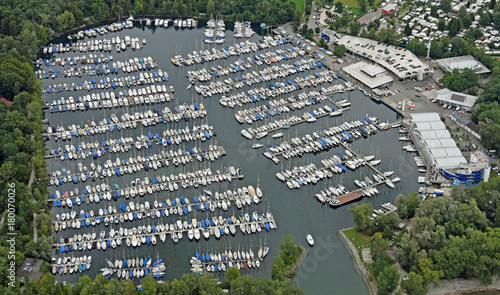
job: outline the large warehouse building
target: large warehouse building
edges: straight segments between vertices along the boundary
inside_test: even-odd
[[[359,57],[372,63],[375,63],[387,70],[388,73],[392,74],[397,81],[402,82],[414,80],[422,80],[431,77],[433,72],[429,66],[425,64],[417,57],[413,53],[406,49],[401,47],[382,43],[369,39],[336,33],[333,41],[337,45],[344,45],[348,53]]]
[[[455,69],[461,71],[468,68],[474,70],[476,74],[486,76],[492,72],[480,62],[470,55],[465,56],[460,56],[448,58],[441,59],[435,60],[439,65],[445,72],[449,71],[453,71]]]
[[[471,156],[471,161],[468,163],[443,123],[438,113],[411,113],[410,129],[413,134],[417,144],[421,149],[422,155],[434,173],[438,173],[450,180],[456,185],[463,185],[467,186],[474,185],[483,180],[487,181],[489,177],[489,168],[490,166],[488,157],[481,151],[475,151]]]
[[[343,68],[341,69],[348,74],[371,89],[372,89],[389,85],[393,83],[393,80],[390,75],[387,74],[385,69],[375,64],[371,64],[366,62],[359,62]]]

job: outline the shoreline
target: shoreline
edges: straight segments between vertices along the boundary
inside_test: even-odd
[[[361,260],[355,247],[351,242],[345,235],[343,231],[352,229],[354,228],[346,228],[344,229],[338,231],[338,232],[342,239],[351,256],[353,259],[354,265],[356,269],[362,276],[368,288],[371,295],[375,295],[378,294],[378,289],[375,284],[371,281],[369,279],[369,274]]]
[[[302,252],[298,259],[297,259],[295,263],[291,269],[292,273],[293,273],[290,278],[291,279],[294,277],[298,269],[303,262],[305,258],[307,255],[307,251],[305,247],[301,246],[302,250]]]
[[[491,292],[500,291],[500,281],[498,275],[492,277],[492,284],[486,286],[482,285],[478,279],[468,279],[468,280],[459,278],[450,280],[443,279],[439,280],[439,288],[434,288],[431,283],[428,289],[428,294],[433,295],[452,295],[475,294],[481,294],[484,292]]]

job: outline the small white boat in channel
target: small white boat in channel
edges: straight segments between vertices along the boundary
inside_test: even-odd
[[[255,143],[257,144],[253,144],[252,147],[253,149],[257,149],[258,148],[263,147],[263,144],[259,143]]]
[[[306,235],[307,243],[312,247],[314,244],[314,240],[311,234],[307,234],[309,235]]]

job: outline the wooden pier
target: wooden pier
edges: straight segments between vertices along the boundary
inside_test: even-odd
[[[119,236],[109,237],[109,233],[107,233],[105,238],[97,237],[94,239],[86,239],[79,242],[74,240],[73,238],[69,238],[68,242],[60,243],[54,243],[53,246],[57,249],[68,246],[68,252],[70,252],[69,247],[77,246],[77,249],[71,249],[71,251],[89,250],[87,247],[78,248],[78,245],[85,245],[89,243],[93,244],[96,243],[106,243],[113,240],[120,240],[120,243],[116,245],[117,247],[123,245],[123,240],[128,238],[132,239],[134,236],[137,240],[137,247],[142,246],[141,237],[154,236],[161,241],[161,235],[170,235],[172,240],[176,243],[174,237],[182,237],[184,233],[189,231],[200,230],[200,240],[203,236],[203,231],[208,230],[211,236],[215,236],[215,230],[218,230],[233,226],[236,227],[240,227],[241,232],[248,234],[258,233],[260,231],[251,232],[243,231],[243,228],[257,225],[266,230],[265,224],[267,223],[269,227],[269,230],[277,228],[274,217],[271,213],[267,212],[269,219],[266,216],[266,214],[262,214],[262,220],[256,220],[246,221],[242,215],[237,218],[233,216],[230,217],[233,223],[231,225],[227,223],[227,218],[222,218],[226,221],[223,225],[200,227],[195,225],[191,228],[185,228],[170,230],[169,224],[165,224],[165,230],[161,232],[151,232],[149,233],[145,232],[133,234],[129,234],[128,236]],[[119,234],[116,230],[115,234]],[[194,237],[193,241],[197,241]],[[236,235],[237,230],[235,232]]]
[[[91,191],[86,194],[81,195],[85,198],[85,203],[89,204],[90,200],[88,199],[88,195],[92,194],[96,196],[100,193],[102,194],[130,191],[130,189],[139,188],[143,188],[144,193],[139,195],[141,196],[147,194],[145,193],[151,194],[154,192],[158,192],[161,191],[157,189],[162,183],[165,187],[164,190],[169,189],[169,185],[174,183],[179,184],[184,188],[183,183],[187,187],[194,186],[195,188],[200,185],[205,186],[202,182],[202,177],[193,177],[189,176],[191,177],[185,179],[183,178],[177,177],[177,179],[167,181],[155,184],[152,183],[136,185],[137,186],[129,186],[119,189],[113,188],[107,184],[104,191],[94,191],[95,187],[91,188]],[[244,174],[237,171],[235,175],[232,175],[229,170],[227,172],[217,173],[212,173],[204,177],[208,178],[206,185],[210,185],[212,183],[227,181],[231,182],[234,179],[244,179]],[[50,199],[46,200],[49,202],[60,200],[69,200],[72,198],[63,196],[64,194],[60,198]],[[189,172],[188,175],[194,175],[194,172]],[[152,192],[150,193],[148,191],[149,187]],[[78,196],[74,196],[74,198],[78,198]],[[242,170],[234,168],[236,170]]]
[[[165,216],[174,215],[185,216],[183,209],[185,205],[188,209],[188,214],[192,212],[193,207],[200,206],[200,212],[208,211],[213,212],[217,209],[222,209],[217,205],[223,201],[226,201],[228,210],[232,206],[231,202],[236,203],[236,200],[241,200],[242,207],[247,205],[245,195],[242,197],[238,195],[234,195],[221,199],[214,198],[213,201],[209,194],[204,193],[207,199],[206,201],[201,201],[201,195],[196,196],[199,201],[195,202],[185,198],[185,203],[177,202],[177,198],[171,200],[176,200],[176,205],[169,204],[167,201],[163,202],[158,202],[158,207],[154,207],[153,203],[149,203],[146,209],[146,202],[140,203],[134,203],[135,210],[119,211],[121,208],[113,207],[113,212],[116,208],[116,213],[108,212],[107,214],[100,215],[95,213],[94,216],[84,217],[80,217],[80,212],[75,212],[76,214],[75,218],[53,221],[54,224],[61,224],[65,222],[70,224],[74,222],[77,223],[88,220],[96,220],[96,218],[115,217],[125,216],[131,214],[133,215],[141,212],[142,216],[141,219],[134,219],[124,218],[124,222],[149,218],[159,218]],[[254,204],[253,196],[248,195],[252,201],[250,202]],[[74,229],[70,226],[65,229]],[[145,208],[140,210],[142,204]],[[210,208],[206,209],[205,204]],[[224,193],[219,193],[220,197]],[[63,230],[60,226],[59,231]],[[259,197],[259,202],[262,200]],[[123,204],[128,207],[126,203]],[[115,222],[110,221],[111,224]]]
[[[141,160],[135,159],[133,163],[122,161],[118,167],[115,162],[109,167],[101,171],[97,171],[93,170],[89,171],[80,171],[76,173],[72,173],[68,171],[68,175],[72,174],[76,176],[79,182],[85,182],[80,175],[83,174],[91,174],[89,179],[93,181],[98,178],[102,179],[103,178],[117,175],[114,169],[118,168],[122,174],[126,174],[136,173],[137,171],[144,170],[146,166],[144,165],[148,165],[149,169],[153,169],[152,163],[162,162],[165,164],[158,165],[158,169],[165,167],[169,167],[170,161],[176,166],[189,164],[194,162],[193,156],[200,162],[213,159],[213,161],[226,155],[225,150],[221,147],[216,147],[216,152],[219,153],[215,156],[212,151],[206,151],[199,154],[180,156],[172,156],[169,154],[165,155],[165,151],[162,151],[162,156],[155,159],[153,155],[146,157],[147,156],[141,157]],[[55,182],[59,182],[60,177],[51,177]],[[104,172],[111,169],[113,171],[111,176]],[[200,158],[195,157],[200,154]],[[102,172],[102,177],[98,173]],[[212,155],[210,159],[210,154]],[[139,166],[139,168],[135,167]]]

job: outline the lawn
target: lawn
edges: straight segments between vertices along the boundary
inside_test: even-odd
[[[357,231],[353,229],[349,229],[351,230],[347,230],[343,231],[346,236],[354,245],[357,249],[358,250],[358,254],[362,260],[362,256],[361,249],[362,249],[366,247],[370,247],[371,241],[371,237],[363,233]],[[370,274],[370,279],[376,283],[377,285],[378,283],[373,272],[372,264],[369,264],[365,262],[363,264]]]
[[[358,1],[356,0],[338,0],[345,5],[346,5],[353,8],[359,8]]]
[[[344,233],[347,237],[354,245],[357,249],[359,254],[361,258],[362,257],[361,250],[362,248],[369,247],[371,243],[371,237],[363,233],[357,231],[353,229],[351,229],[343,231]]]
[[[300,10],[300,11],[304,12],[304,0],[293,0],[291,1],[295,2],[296,6],[296,10]]]

